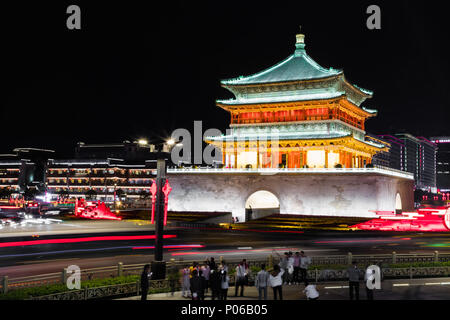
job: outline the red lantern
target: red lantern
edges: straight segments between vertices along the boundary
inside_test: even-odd
[[[152,211],[151,220],[151,224],[154,224],[154,218],[155,208],[156,198],[157,186],[155,182],[154,180],[150,188],[150,192],[152,195]]]
[[[168,197],[172,189],[172,188],[169,184],[168,180],[166,180],[166,182],[162,190],[165,196],[165,200],[164,201],[165,205],[164,210],[164,226],[165,226],[167,222],[167,218],[168,202]]]

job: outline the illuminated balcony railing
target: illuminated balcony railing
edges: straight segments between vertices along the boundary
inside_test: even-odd
[[[193,173],[200,174],[209,174],[213,173],[222,174],[234,174],[238,173],[247,174],[276,175],[274,174],[353,174],[367,174],[374,173],[398,177],[407,179],[414,180],[414,174],[386,167],[376,166],[375,167],[365,168],[261,168],[255,169],[251,168],[247,169],[243,168],[179,168],[170,168],[166,171],[171,174]]]

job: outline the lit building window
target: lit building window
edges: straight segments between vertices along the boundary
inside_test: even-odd
[[[308,167],[313,168],[323,168],[325,165],[325,151],[323,150],[309,150],[307,153],[307,163]]]

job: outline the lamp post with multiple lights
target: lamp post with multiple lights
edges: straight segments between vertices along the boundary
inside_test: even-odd
[[[166,274],[166,263],[163,259],[163,241],[164,225],[165,203],[165,197],[163,192],[163,188],[166,182],[167,162],[170,156],[170,150],[176,143],[172,138],[165,143],[160,145],[163,148],[160,150],[156,150],[157,166],[156,189],[155,216],[155,243],[154,260],[151,264],[152,279],[164,279]]]

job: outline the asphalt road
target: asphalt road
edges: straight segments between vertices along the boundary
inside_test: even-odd
[[[217,260],[221,256],[225,259],[252,259],[266,257],[271,254],[303,250],[309,256],[346,254],[350,251],[354,254],[383,253],[423,253],[438,250],[442,252],[450,252],[450,234],[440,233],[405,233],[354,231],[306,231],[301,233],[261,230],[225,230],[218,228],[191,229],[177,228],[167,228],[166,234],[174,237],[165,240],[164,259],[189,260],[203,261],[207,257],[214,256]],[[2,233],[0,244],[0,276],[5,275],[11,277],[57,272],[71,264],[76,264],[83,268],[89,268],[116,265],[119,261],[125,264],[148,263],[153,259],[154,239],[150,238],[154,233],[152,225],[135,222],[83,221],[57,225],[38,226],[25,230],[21,229],[14,232]],[[28,241],[39,241],[30,246]],[[148,237],[143,239],[135,238],[143,236]],[[113,236],[117,238],[103,238]]]

